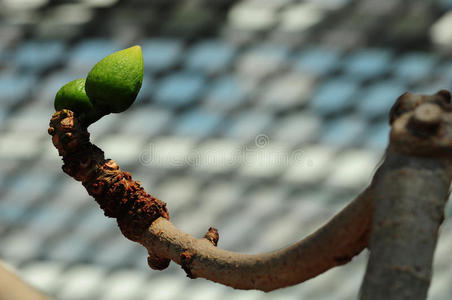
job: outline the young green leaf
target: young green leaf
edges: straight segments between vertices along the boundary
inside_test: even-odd
[[[93,109],[93,105],[90,100],[85,91],[85,78],[80,78],[82,79],[77,79],[66,84],[58,91],[55,98],[54,103],[55,110],[69,109],[77,114],[81,114],[89,111]]]
[[[134,101],[141,87],[143,78],[143,58],[140,46],[135,46],[119,51],[105,57],[94,66],[87,76],[85,89],[87,94],[95,107],[110,112],[117,113],[125,111]]]

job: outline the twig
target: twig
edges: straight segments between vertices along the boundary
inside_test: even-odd
[[[74,113],[68,110],[63,110],[55,113],[51,119],[49,133],[64,162],[63,170],[84,185],[90,195],[94,197],[107,216],[116,218],[120,229],[126,237],[144,245],[149,252],[148,263],[154,269],[162,270],[168,266],[170,259],[182,265],[189,277],[203,277],[239,289],[256,289],[267,291],[299,283],[316,276],[333,267],[349,262],[353,256],[358,254],[367,246],[370,232],[373,209],[373,196],[372,185],[368,188],[324,226],[314,233],[292,246],[275,252],[257,255],[248,255],[230,252],[215,247],[212,243],[218,240],[215,233],[210,230],[205,238],[197,239],[175,228],[171,223],[164,203],[146,193],[138,182],[134,181],[129,173],[121,171],[114,161],[104,159],[103,152],[89,142],[89,135],[85,127],[81,126]]]

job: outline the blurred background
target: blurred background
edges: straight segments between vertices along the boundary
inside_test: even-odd
[[[105,117],[90,127],[93,141],[145,186],[148,192],[167,202],[173,223],[190,234],[201,237],[211,225],[219,229],[219,246],[228,250],[256,253],[284,247],[304,237],[331,217],[367,185],[388,141],[388,109],[402,92],[432,93],[452,87],[452,1],[328,0],[295,1],[291,0],[187,0],[183,1],[109,0],[2,0],[0,7],[0,258],[32,285],[59,299],[336,299],[356,299],[365,269],[367,250],[345,266],[334,269],[308,282],[267,294],[256,291],[238,291],[202,279],[190,280],[175,263],[162,273],[147,268],[145,248],[124,239],[113,220],[107,219],[79,183],[62,173],[62,164],[47,132],[56,92],[64,83],[85,76],[96,62],[112,52],[137,44],[142,46],[145,66],[143,86],[136,103],[126,112]],[[435,258],[434,277],[429,299],[445,300],[452,298],[452,265],[449,258],[452,247],[452,206],[449,202]]]

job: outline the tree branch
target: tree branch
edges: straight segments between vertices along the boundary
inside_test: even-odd
[[[201,277],[239,289],[256,289],[267,291],[299,283],[316,276],[333,267],[344,264],[367,247],[370,232],[373,209],[373,189],[371,185],[352,202],[324,226],[314,233],[294,245],[282,250],[258,255],[248,255],[226,251],[213,246],[212,235],[216,237],[215,232],[209,231],[205,238],[197,239],[175,228],[169,220],[169,215],[163,202],[145,192],[138,182],[134,181],[129,173],[121,171],[114,161],[105,159],[101,150],[89,142],[89,134],[70,110],[63,110],[55,113],[51,119],[49,133],[64,162],[63,171],[82,183],[104,211],[105,215],[117,219],[119,227],[126,237],[145,246],[149,253],[148,262],[153,269],[161,270],[167,267],[171,259],[181,265],[189,277]]]
[[[398,99],[392,111],[395,113],[404,107],[403,117],[392,116],[393,126],[390,146],[384,167],[375,185],[375,210],[370,248],[371,252],[366,273],[361,290],[361,300],[386,300],[390,299],[411,300],[419,300],[426,299],[432,273],[432,262],[438,236],[438,229],[444,218],[444,209],[448,198],[449,188],[452,178],[452,118],[449,92],[441,91],[434,95],[421,97],[407,93]]]
[[[175,228],[169,220],[169,215],[164,202],[146,193],[139,182],[133,180],[128,172],[121,171],[114,161],[105,159],[102,151],[90,143],[88,130],[81,125],[74,113],[68,110],[57,111],[52,117],[49,130],[53,142],[64,162],[63,170],[84,185],[90,195],[94,197],[107,216],[116,218],[122,233],[128,238],[145,246],[149,253],[148,262],[151,268],[161,270],[167,267],[171,259],[180,265],[190,278],[201,277],[239,289],[256,289],[268,291],[302,282],[316,276],[333,267],[346,263],[368,246],[374,212],[374,199],[378,196],[378,202],[385,197],[385,187],[395,191],[390,198],[404,196],[409,182],[418,183],[422,180],[437,180],[436,176],[441,175],[440,181],[436,184],[437,194],[428,199],[440,200],[450,184],[451,166],[450,162],[452,138],[451,113],[445,114],[437,121],[429,109],[423,113],[412,111],[425,102],[439,106],[442,111],[451,112],[449,92],[441,91],[432,96],[404,96],[398,99],[391,111],[392,130],[390,144],[386,153],[386,159],[377,171],[370,186],[319,230],[297,243],[287,248],[264,254],[250,255],[230,252],[217,248],[218,234],[213,228],[201,239],[195,238]],[[363,298],[371,290],[366,280],[363,285]],[[407,162],[410,170],[400,168],[402,162]],[[424,163],[417,157],[431,157]],[[442,211],[441,203],[432,209]],[[421,166],[427,172],[417,169],[411,166]],[[382,206],[376,210],[385,212],[386,207]],[[398,214],[392,214],[391,218],[397,218]],[[430,183],[423,187],[436,186]],[[392,242],[398,244],[394,236]],[[375,226],[380,226],[377,219]],[[371,255],[376,255],[377,249]]]
[[[333,267],[347,263],[367,246],[370,231],[371,215],[373,202],[371,189],[367,189],[363,193],[325,225],[315,232],[297,243],[287,248],[264,254],[252,255],[231,252],[217,248],[203,239],[197,239],[179,230],[168,220],[160,218],[153,222],[140,241],[148,250],[161,257],[167,257],[181,265],[188,264],[183,260],[187,252],[190,256],[189,267],[191,277],[201,277],[239,289],[255,289],[267,291],[303,282],[320,274]]]

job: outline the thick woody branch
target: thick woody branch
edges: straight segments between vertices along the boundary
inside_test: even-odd
[[[161,218],[153,222],[149,229],[142,237],[140,242],[149,250],[161,257],[167,257],[179,264],[186,265],[187,254],[190,256],[189,269],[189,277],[202,277],[229,286],[239,289],[254,289],[269,291],[283,287],[300,283],[316,276],[336,266],[347,263],[367,246],[370,231],[371,217],[370,213],[373,211],[372,190],[368,189],[345,208],[324,226],[299,242],[287,248],[264,254],[252,255],[237,253],[219,249],[204,239],[197,239],[178,229],[168,220]]]
[[[239,289],[256,289],[268,291],[302,282],[318,275],[333,267],[349,262],[353,256],[361,252],[368,245],[373,209],[373,185],[368,188],[324,226],[301,241],[287,248],[266,254],[250,255],[230,252],[217,248],[218,232],[211,228],[204,238],[197,239],[175,228],[171,223],[164,203],[144,191],[140,184],[132,179],[129,173],[121,171],[114,161],[105,159],[101,150],[89,142],[89,135],[85,127],[81,126],[74,113],[68,110],[63,110],[55,113],[51,119],[49,131],[53,142],[64,162],[63,170],[84,185],[90,195],[94,197],[107,216],[116,218],[120,229],[126,237],[144,245],[149,252],[148,263],[154,269],[165,269],[171,260],[181,265],[190,278],[201,277]]]
[[[371,253],[361,292],[361,300],[388,300],[393,299],[408,300],[421,300],[426,298],[432,275],[432,264],[434,251],[438,236],[438,229],[444,217],[444,209],[449,193],[449,188],[452,178],[452,118],[449,92],[441,91],[432,96],[407,94],[400,96],[392,111],[394,115],[403,110],[403,115],[396,119],[397,115],[392,116],[393,128],[391,134],[391,145],[387,151],[386,163],[381,170],[381,175],[375,182],[375,210],[370,247]]]
[[[452,176],[446,165],[437,159],[421,157],[409,157],[395,153],[387,156],[391,162],[376,186],[376,209],[370,246],[371,254],[369,260],[367,272],[363,283],[361,300],[403,299],[416,300],[426,299],[432,273],[432,261],[438,235],[438,229],[444,217],[444,209],[448,196],[449,187]]]

